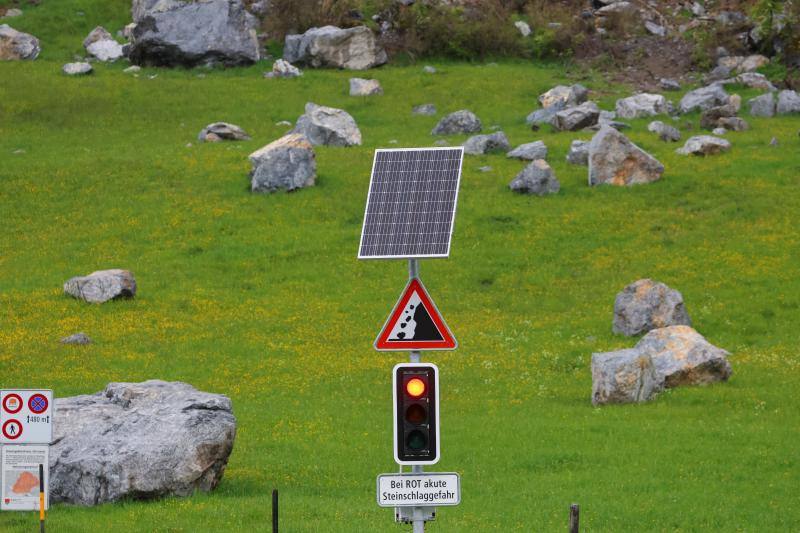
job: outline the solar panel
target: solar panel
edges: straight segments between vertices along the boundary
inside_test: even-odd
[[[375,153],[358,257],[359,259],[418,258],[447,257],[449,253],[461,172],[463,147],[447,148],[379,149]]]

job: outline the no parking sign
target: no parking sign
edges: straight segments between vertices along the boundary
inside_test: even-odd
[[[41,390],[19,389],[17,390],[0,390],[0,444],[49,444],[52,440],[52,404],[53,394],[52,390]]]

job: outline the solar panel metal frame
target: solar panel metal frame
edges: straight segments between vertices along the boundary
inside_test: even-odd
[[[358,259],[409,259],[432,258],[445,258],[449,256],[454,228],[455,216],[460,188],[460,182],[462,173],[464,149],[460,146],[452,147],[399,148],[395,149],[376,149],[374,154],[369,189],[366,202],[358,253]],[[370,202],[373,197],[373,190],[376,164],[379,152],[403,152],[414,151],[418,152],[445,151],[460,151],[456,178],[455,183],[455,191],[449,223],[449,229],[447,243],[445,252],[440,254],[410,254],[388,255],[362,255],[362,250],[364,242],[367,218]]]

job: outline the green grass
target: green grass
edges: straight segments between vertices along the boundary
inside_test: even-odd
[[[144,69],[138,78],[121,73],[125,65],[97,65],[93,77],[67,78],[59,73],[90,29],[100,23],[113,32],[127,22],[127,1],[48,0],[10,23],[42,38],[42,58],[32,63],[0,63],[0,386],[52,387],[60,397],[101,390],[108,381],[179,380],[232,397],[239,430],[226,475],[216,492],[187,498],[80,508],[57,504],[48,515],[51,531],[268,531],[271,489],[281,489],[283,531],[397,531],[391,512],[375,504],[375,475],[397,470],[392,458],[390,369],[406,355],[374,353],[371,343],[407,280],[403,261],[360,262],[355,260],[373,151],[377,147],[429,146],[436,117],[411,116],[410,106],[433,101],[442,113],[469,107],[489,126],[499,124],[514,144],[543,139],[563,189],[557,196],[534,198],[510,194],[506,185],[524,165],[500,155],[466,158],[451,258],[421,262],[422,277],[459,341],[458,351],[430,356],[441,368],[442,461],[431,470],[462,473],[463,504],[442,510],[430,531],[564,531],[570,502],[580,502],[586,531],[784,531],[796,528],[800,413],[798,234],[800,163],[799,118],[751,119],[751,131],[731,134],[732,152],[707,159],[682,157],[645,130],[646,120],[632,121],[631,138],[666,164],[665,177],[654,184],[630,188],[588,188],[586,170],[563,161],[571,140],[588,134],[530,132],[523,123],[538,94],[568,77],[560,66],[507,62],[496,66],[438,63],[439,75],[423,75],[420,66],[382,68],[368,73],[381,81],[386,95],[358,100],[347,95],[348,72],[309,71],[299,80],[262,80],[267,65],[222,71]],[[664,281],[682,292],[695,327],[713,343],[732,351],[733,378],[726,384],[669,391],[645,406],[591,407],[590,353],[629,347],[636,341],[610,334],[614,295],[625,285],[644,276]],[[356,118],[365,139],[362,148],[318,148],[318,186],[292,194],[250,195],[247,154],[285,133],[278,120],[296,120],[307,101],[345,108]],[[60,285],[71,276],[114,267],[132,269],[140,286],[136,299],[94,306],[64,296]],[[239,124],[254,137],[246,143],[197,144],[196,133],[218,119]],[[2,513],[0,531],[34,530],[34,513]],[[626,91],[594,77],[587,82],[606,109]],[[58,338],[82,330],[95,340],[89,347],[62,347]],[[81,9],[86,15],[77,23],[66,15]]]

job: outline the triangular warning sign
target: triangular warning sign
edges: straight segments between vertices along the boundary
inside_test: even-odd
[[[453,350],[458,346],[456,341],[422,283],[418,278],[412,278],[401,295],[374,344],[376,350],[383,351],[449,350]]]

